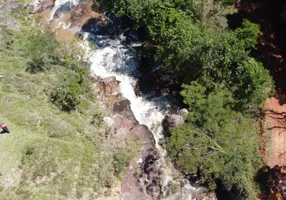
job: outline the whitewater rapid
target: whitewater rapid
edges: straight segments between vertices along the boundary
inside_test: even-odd
[[[170,105],[167,99],[162,96],[155,96],[153,93],[136,95],[134,90],[136,86],[138,79],[141,75],[138,69],[139,69],[140,58],[133,47],[140,46],[135,42],[128,42],[126,37],[122,34],[112,38],[108,35],[96,34],[99,29],[95,25],[92,33],[82,31],[83,41],[82,45],[87,49],[87,57],[91,65],[91,70],[92,74],[103,78],[115,76],[118,81],[120,81],[120,89],[123,96],[130,101],[130,106],[133,113],[138,122],[143,125],[146,125],[153,134],[156,143],[156,147],[160,153],[160,159],[159,161],[163,169],[163,172],[161,176],[161,185],[164,196],[162,199],[171,200],[191,200],[194,193],[198,192],[199,188],[192,187],[187,180],[183,179],[180,173],[174,167],[170,160],[168,159],[166,150],[159,145],[159,140],[164,139],[163,132],[162,122],[168,111]],[[55,5],[51,12],[50,21],[57,20],[61,25],[66,22],[61,22],[61,17],[65,12],[70,11],[79,3],[79,0],[56,0]],[[171,182],[180,185],[182,179],[185,183],[179,192],[172,194],[169,186]],[[96,47],[92,50],[90,43],[91,41]],[[70,25],[65,25],[64,28],[68,29]]]
[[[125,37],[122,34],[115,39],[111,39],[107,36],[97,35],[88,33],[84,33],[84,41],[93,41],[97,46],[89,56],[89,60],[91,63],[91,72],[97,76],[104,78],[112,76],[115,76],[118,81],[120,81],[120,88],[122,95],[130,101],[131,105],[131,109],[135,117],[140,124],[146,125],[153,134],[156,143],[156,147],[159,151],[161,157],[159,161],[163,168],[161,178],[162,193],[167,194],[164,199],[177,200],[192,200],[192,194],[198,191],[198,189],[193,187],[185,180],[185,185],[180,192],[174,194],[170,194],[169,186],[171,182],[178,184],[182,179],[181,174],[174,168],[172,163],[168,159],[166,150],[159,145],[159,140],[164,139],[162,122],[170,107],[168,100],[162,96],[156,96],[152,93],[148,94],[140,94],[138,97],[135,93],[135,89],[138,78],[141,74],[138,70],[139,66],[139,59],[133,46],[139,46],[135,43],[128,44]]]

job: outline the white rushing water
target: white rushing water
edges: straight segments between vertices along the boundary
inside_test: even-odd
[[[64,12],[69,12],[81,1],[79,0],[56,0],[55,3],[55,4],[51,12],[49,21],[51,21],[58,18],[61,18]]]
[[[160,153],[161,158],[160,161],[163,169],[163,173],[161,177],[162,181],[161,184],[163,189],[162,193],[169,193],[168,186],[171,182],[179,184],[175,179],[179,177],[179,172],[175,169],[171,163],[165,159],[167,152],[158,143],[161,138],[164,138],[163,133],[162,121],[167,113],[170,106],[167,100],[162,96],[153,96],[150,94],[145,94],[138,96],[135,95],[134,89],[138,80],[136,77],[140,76],[138,69],[138,58],[134,49],[135,44],[131,44],[127,45],[125,41],[126,38],[122,35],[115,39],[111,39],[105,36],[98,36],[85,33],[85,39],[93,40],[98,46],[90,56],[91,69],[94,74],[103,78],[114,76],[120,81],[120,87],[122,95],[130,101],[132,112],[139,123],[146,125],[153,134],[156,142],[156,146]],[[185,185],[179,193],[170,195],[164,199],[177,200],[181,199],[184,200],[192,199],[192,194],[198,191],[197,189],[189,185],[186,180]]]

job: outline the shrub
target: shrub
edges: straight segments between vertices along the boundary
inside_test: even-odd
[[[114,155],[114,160],[115,174],[116,176],[120,176],[120,175],[130,163],[132,158],[132,156],[125,148],[121,148],[117,150]]]
[[[53,34],[50,33],[46,34],[38,33],[41,31],[37,30],[34,33],[34,31],[26,36],[23,37],[22,40],[24,48],[24,52],[25,56],[29,58],[28,63],[27,71],[34,73],[45,70],[46,69],[52,64],[54,64],[58,62],[58,58],[56,49],[59,44],[56,40]]]
[[[86,85],[83,83],[86,81],[82,80],[85,78],[81,76],[81,75],[74,72],[70,72],[62,79],[64,80],[60,80],[56,87],[52,90],[51,95],[51,101],[61,109],[61,110],[69,112],[76,109],[76,107],[79,103],[79,96],[84,92]]]

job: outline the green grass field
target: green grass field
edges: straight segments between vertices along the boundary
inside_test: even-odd
[[[127,151],[118,150],[103,145],[107,130],[101,123],[104,116],[109,115],[104,107],[104,103],[95,98],[91,90],[81,93],[79,103],[73,111],[65,112],[51,102],[50,94],[62,80],[63,75],[69,75],[73,69],[68,66],[63,66],[58,63],[49,61],[48,66],[45,70],[33,73],[28,70],[34,55],[29,55],[36,51],[41,55],[50,53],[47,48],[41,46],[43,40],[39,39],[39,44],[33,44],[30,37],[46,37],[36,26],[28,25],[32,27],[25,27],[18,31],[1,28],[0,55],[0,122],[7,124],[11,134],[0,134],[0,200],[35,199],[45,200],[56,199],[95,199],[114,184],[119,177],[123,167],[128,164],[131,158]],[[115,160],[119,157],[125,157],[129,159],[121,163]],[[66,50],[59,46],[56,50],[67,54]],[[48,37],[50,43],[55,42],[53,38]],[[72,63],[72,58],[68,57],[68,63]]]

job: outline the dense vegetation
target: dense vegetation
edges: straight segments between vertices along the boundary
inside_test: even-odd
[[[1,39],[0,44],[0,122],[4,122],[10,128],[11,134],[1,134],[0,144],[1,158],[0,181],[0,199],[14,200],[21,199],[80,199],[88,195],[92,200],[104,194],[110,196],[110,187],[114,185],[136,152],[132,150],[135,144],[133,138],[126,138],[126,146],[115,148],[105,145],[107,140],[112,140],[110,130],[103,125],[103,117],[109,115],[105,105],[100,99],[100,94],[93,90],[90,85],[88,64],[81,59],[83,53],[75,40],[72,44],[65,44],[55,40],[54,36],[48,30],[44,31],[43,27],[37,27],[35,21],[27,16],[26,12],[21,9],[7,14],[7,18],[14,17],[21,26],[13,27],[1,27],[0,32]]]
[[[259,133],[257,125],[258,110],[261,105],[271,93],[274,85],[268,71],[264,69],[262,64],[250,56],[250,52],[255,47],[258,34],[259,26],[248,21],[244,20],[239,27],[233,30],[229,29],[227,25],[226,14],[231,14],[231,6],[234,2],[230,0],[210,0],[206,1],[198,0],[149,0],[145,1],[135,0],[102,0],[102,4],[112,15],[128,17],[132,20],[134,29],[146,32],[146,43],[154,47],[156,53],[155,58],[162,62],[167,70],[171,70],[179,76],[178,82],[183,86],[182,95],[185,103],[189,108],[189,113],[186,117],[187,123],[171,131],[172,135],[167,140],[167,148],[171,157],[183,171],[190,173],[196,173],[199,168],[203,168],[202,174],[199,178],[201,184],[208,185],[210,189],[215,189],[217,181],[221,182],[226,190],[233,189],[239,193],[241,198],[251,199],[255,198],[256,188],[254,177],[261,164],[258,153],[259,147]]]

